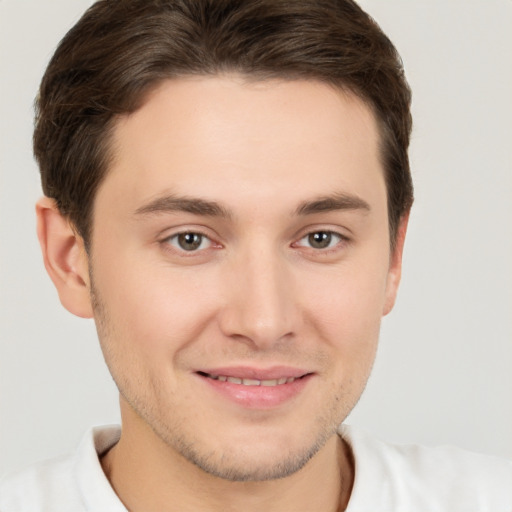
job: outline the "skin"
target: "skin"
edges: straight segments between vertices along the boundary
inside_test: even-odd
[[[399,284],[406,219],[401,220],[395,251],[390,252],[385,183],[378,151],[378,131],[372,111],[357,98],[316,81],[281,81],[249,82],[238,76],[178,79],[161,83],[138,111],[119,120],[114,133],[114,161],[96,196],[90,255],[85,254],[83,242],[48,197],[38,203],[39,235],[47,268],[65,307],[78,316],[94,317],[105,358],[120,391],[123,428],[120,442],[101,460],[106,474],[128,510],[165,511],[177,510],[330,511],[343,510],[348,502],[354,474],[350,451],[335,431],[357,402],[367,381],[376,352],[381,317],[391,311]],[[304,386],[289,399],[270,407],[244,405],[217,392],[197,370],[235,366],[261,370],[285,365],[308,373]],[[199,246],[192,251],[178,234],[195,233]],[[202,209],[192,212],[188,199],[205,201]]]

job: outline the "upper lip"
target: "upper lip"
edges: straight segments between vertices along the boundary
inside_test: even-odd
[[[261,380],[273,380],[285,377],[290,378],[290,377],[297,378],[313,372],[300,368],[288,366],[275,366],[268,368],[258,368],[247,366],[231,366],[229,367],[201,368],[196,372],[216,376],[237,377],[237,378]]]

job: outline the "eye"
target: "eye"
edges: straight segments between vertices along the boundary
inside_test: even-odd
[[[209,248],[212,244],[211,240],[206,236],[200,233],[194,232],[182,232],[184,233],[179,233],[168,238],[166,242],[175,248],[179,250],[189,252],[193,252]]]
[[[297,245],[311,248],[320,250],[325,249],[333,248],[345,239],[342,235],[331,231],[317,231],[308,234],[299,240]]]

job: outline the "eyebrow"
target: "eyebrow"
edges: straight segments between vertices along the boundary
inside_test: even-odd
[[[134,213],[138,216],[177,212],[185,212],[197,215],[212,217],[218,217],[228,219],[232,218],[231,212],[217,202],[198,198],[177,196],[173,195],[168,195],[159,197],[138,208]],[[366,212],[370,211],[370,206],[367,202],[355,195],[343,193],[336,193],[331,195],[319,197],[299,204],[294,213],[295,215],[302,216],[331,211],[348,210],[362,210]]]
[[[180,197],[173,195],[167,195],[155,199],[137,209],[134,214],[143,216],[147,215],[174,212],[185,212],[198,215],[213,217],[230,218],[231,214],[227,209],[215,202],[206,200],[200,198]]]
[[[343,193],[336,193],[328,196],[322,196],[313,200],[304,202],[299,205],[295,212],[296,215],[310,215],[325,212],[343,210],[362,210],[368,213],[371,209],[370,206],[367,202],[355,195]]]

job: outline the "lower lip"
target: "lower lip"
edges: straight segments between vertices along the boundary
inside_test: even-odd
[[[224,397],[240,406],[251,409],[269,409],[277,407],[291,400],[295,397],[300,394],[311,379],[313,375],[309,374],[290,383],[273,386],[250,386],[212,379],[198,374],[195,374],[212,389]]]

